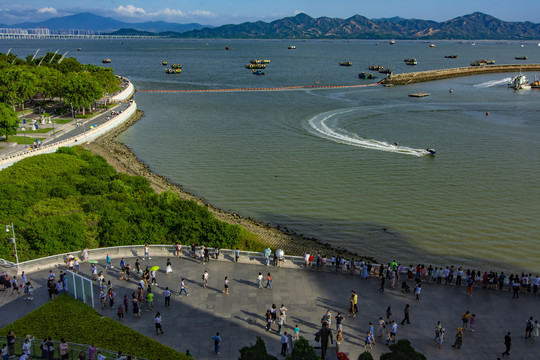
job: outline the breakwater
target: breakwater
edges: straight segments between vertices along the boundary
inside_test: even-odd
[[[405,85],[414,83],[431,81],[466,76],[477,75],[489,73],[516,72],[540,71],[540,64],[512,64],[508,65],[497,65],[475,66],[434,70],[417,72],[394,74],[385,78],[380,83],[384,85]]]

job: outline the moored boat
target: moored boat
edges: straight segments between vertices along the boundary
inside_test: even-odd
[[[392,72],[392,70],[388,68],[387,68],[382,67],[378,69],[379,74],[380,73],[387,74],[391,74]]]
[[[413,65],[413,66],[418,64],[417,60],[415,58],[412,58],[408,59],[404,59],[404,61],[406,64],[407,65]]]
[[[345,66],[348,67],[352,66],[352,62],[348,61],[344,62],[339,62],[340,67],[341,66]]]
[[[179,68],[167,68],[165,71],[165,73],[170,74],[179,74],[181,73],[181,69]]]
[[[473,62],[471,62],[470,66],[480,66],[491,65],[495,64],[495,61],[493,60],[488,60],[480,59],[482,60],[477,60]]]
[[[231,47],[230,46],[226,46],[225,49],[226,50],[231,50]]]
[[[77,48],[77,51],[82,51],[82,48]]]
[[[377,65],[371,65],[370,67],[369,65],[369,70],[373,70],[377,71],[382,68],[384,67]]]
[[[535,75],[535,79],[534,81],[530,83],[531,88],[540,88],[540,79],[539,81]]]
[[[358,77],[361,79],[374,79],[376,78],[373,74],[364,72],[362,72],[358,74]]]
[[[395,40],[391,40],[389,43],[390,45],[394,45],[395,44]]]
[[[252,72],[255,75],[265,75],[265,72],[261,71],[263,70],[257,69],[253,69]]]
[[[458,58],[458,55],[445,55],[445,58],[449,58],[454,59]]]
[[[167,65],[167,61],[162,61],[162,65],[165,66]]]
[[[111,63],[111,59],[110,58],[106,58],[102,60],[102,63]]]
[[[266,64],[270,63],[270,60],[264,59],[251,59],[250,62],[252,64]]]
[[[289,46],[288,49],[296,49],[296,46],[292,45],[293,46]]]
[[[527,56],[522,56],[524,57],[515,57],[516,60],[527,60]]]
[[[428,45],[431,47],[435,47],[437,45],[433,44]]]
[[[171,68],[176,69],[180,69],[182,68],[181,64],[173,64],[172,63]]]
[[[257,64],[248,64],[244,66],[248,69],[265,69],[266,67],[266,65],[264,64],[260,64],[261,63]]]

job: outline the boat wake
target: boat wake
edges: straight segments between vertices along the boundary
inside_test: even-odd
[[[398,145],[388,143],[384,141],[363,138],[354,133],[349,132],[343,129],[337,128],[333,128],[328,124],[331,119],[336,116],[360,110],[358,109],[347,109],[345,110],[336,110],[320,114],[308,120],[309,127],[308,130],[313,134],[322,138],[327,139],[342,144],[369,149],[389,152],[421,157],[420,156],[430,155],[430,153],[424,149],[419,149]]]
[[[473,87],[478,88],[485,88],[494,86],[502,84],[506,84],[512,80],[513,79],[509,77],[499,80],[493,80],[478,84],[473,85]]]

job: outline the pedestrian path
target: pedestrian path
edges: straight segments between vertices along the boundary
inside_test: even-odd
[[[152,287],[155,294],[155,308],[147,313],[144,305],[141,319],[134,318],[130,304],[124,324],[181,352],[189,349],[196,359],[238,359],[240,347],[255,343],[256,336],[262,336],[269,353],[279,357],[281,346],[276,323],[268,333],[265,329],[265,313],[274,303],[278,309],[283,303],[288,309],[285,331],[292,332],[295,325],[299,325],[301,335],[312,341],[320,326],[320,320],[328,309],[332,315],[332,328],[335,336],[335,317],[339,311],[344,314],[342,351],[349,353],[351,359],[356,359],[363,349],[365,335],[371,321],[375,327],[375,344],[371,352],[376,359],[388,349],[377,336],[377,322],[380,317],[385,317],[386,307],[391,306],[393,316],[398,322],[397,339],[406,338],[410,340],[414,348],[430,359],[496,359],[505,350],[504,335],[509,331],[513,333],[512,359],[533,359],[540,349],[540,343],[525,338],[525,322],[530,316],[539,319],[539,296],[525,294],[515,301],[509,291],[492,291],[479,288],[474,290],[473,296],[466,295],[465,287],[450,285],[424,284],[419,302],[411,293],[388,287],[381,293],[378,279],[362,280],[358,275],[306,270],[287,261],[284,267],[265,266],[262,259],[241,256],[237,264],[229,255],[202,265],[199,260],[184,255],[180,258],[171,257],[173,273],[165,275],[167,257],[155,257],[141,262],[141,266],[160,266],[157,276],[157,285]],[[45,286],[48,269],[28,275],[36,289],[34,302],[23,301],[22,296],[0,293],[0,328],[24,315],[46,301],[48,297]],[[119,280],[118,266],[121,259],[113,258],[114,269],[104,269],[105,258],[99,260],[98,270],[104,272],[106,280],[111,280],[119,304],[126,294],[130,299],[137,286],[137,279]],[[458,349],[452,347],[457,328],[462,325],[461,316],[467,310],[477,316],[476,332],[465,331],[462,348]],[[440,351],[434,340],[434,330],[438,320],[446,330],[446,338]],[[347,316],[351,290],[357,291],[359,314],[354,318]],[[257,287],[257,279],[259,272],[265,277],[269,271],[272,277],[272,290]],[[156,336],[153,318],[156,311],[161,312],[164,335]],[[218,356],[214,354],[212,336],[219,331],[223,342]],[[173,292],[171,307],[165,307],[162,292],[168,286]],[[410,304],[410,324],[401,325],[405,304]],[[185,278],[189,296],[178,296],[181,278]],[[205,269],[209,272],[208,287],[202,287],[202,275]],[[81,273],[90,277],[90,265],[85,263],[81,265]],[[229,296],[223,293],[225,275],[229,278]],[[104,315],[116,318],[116,310],[106,309]],[[134,268],[136,257],[129,257],[124,260]]]

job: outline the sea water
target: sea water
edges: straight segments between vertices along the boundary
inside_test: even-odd
[[[219,208],[287,228],[300,234],[387,262],[395,259],[402,264],[453,265],[484,270],[540,271],[540,191],[538,185],[540,170],[540,91],[513,91],[505,85],[514,74],[500,73],[450,79],[403,86],[259,91],[211,92],[136,93],[135,100],[145,116],[119,137],[151,169]],[[481,42],[439,41],[434,48],[422,41],[398,41],[392,46],[387,41],[217,40],[160,40],[2,41],[1,45],[24,57],[36,50],[67,52],[84,63],[100,64],[103,57],[111,58],[115,73],[129,77],[139,90],[195,90],[292,87],[302,85],[352,85],[373,83],[378,80],[361,80],[356,76],[370,65],[390,67],[395,73],[464,66],[477,59],[493,59],[499,64],[516,63],[515,56],[528,56],[526,63],[540,63],[540,48],[534,43],[506,42]],[[265,76],[255,76],[244,66],[251,59],[270,59]],[[183,64],[181,75],[165,75],[161,61]],[[417,58],[418,67],[404,65],[404,58]],[[429,92],[428,98],[410,98],[408,93]],[[426,147],[437,149],[436,156],[424,156]],[[352,61],[352,67],[338,66],[341,61]],[[531,80],[535,73],[525,73]],[[457,59],[443,58],[455,54]],[[295,44],[296,50],[286,48]]]

